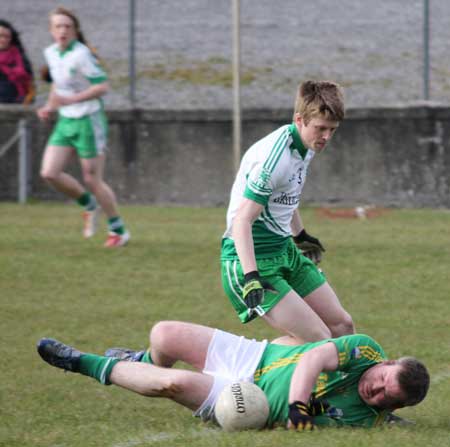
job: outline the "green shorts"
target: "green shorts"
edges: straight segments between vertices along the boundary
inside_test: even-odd
[[[108,126],[106,116],[102,109],[92,114],[79,118],[69,118],[60,115],[48,141],[48,145],[53,146],[57,146],[72,147],[76,149],[77,153],[80,158],[94,158],[103,153],[106,149]]]
[[[299,296],[304,297],[308,295],[326,282],[325,275],[314,264],[311,260],[301,254],[293,242],[288,244],[286,251],[280,255],[273,258],[257,259],[258,273],[273,286],[278,292],[265,292],[264,302],[260,306],[265,313],[269,311],[288,293],[293,289]],[[225,292],[243,324],[257,317],[256,313],[250,313],[243,299],[243,293],[244,275],[238,257],[221,261],[222,282]]]

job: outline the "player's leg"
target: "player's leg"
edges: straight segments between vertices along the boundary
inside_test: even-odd
[[[107,142],[107,137],[108,127],[106,117],[102,111],[99,111],[79,119],[77,123],[77,134],[75,138],[75,144],[80,161],[84,182],[89,190],[94,194],[106,215],[108,219],[108,224],[109,234],[105,246],[110,247],[114,247],[126,245],[130,237],[118,212],[117,202],[115,194],[103,178],[105,162],[105,153]]]
[[[214,381],[214,377],[190,371],[174,370],[158,367],[147,363],[129,362],[124,362],[117,359],[81,352],[56,340],[44,338],[40,340],[37,346],[38,352],[42,359],[51,365],[69,371],[91,377],[105,385],[114,384],[148,397],[164,397],[169,398],[193,410],[198,409],[208,396]]]
[[[85,184],[88,188],[96,197],[107,217],[110,218],[118,215],[117,203],[115,195],[109,186],[103,181],[103,175],[105,160],[105,154],[101,154],[93,158],[81,158],[80,161],[83,178]]]
[[[201,371],[204,367],[209,345],[214,333],[214,329],[209,327],[191,323],[176,321],[163,321],[156,324],[151,330],[150,335],[151,358],[155,364],[166,367],[170,367],[177,361],[182,361],[189,364]]]
[[[177,369],[170,369],[158,367],[147,363],[133,362],[118,362],[113,368],[109,378],[110,382],[114,384],[148,397],[166,397],[194,411],[198,409],[208,396],[214,381],[213,377],[202,373]]]
[[[107,183],[103,179],[103,175],[105,160],[105,153],[92,158],[81,158],[80,161],[84,182],[88,188],[95,196],[98,202],[108,218],[108,226],[111,237],[108,239],[107,246],[118,246],[125,245],[129,239],[129,234],[126,230],[123,221],[120,216],[118,210],[116,197],[114,193]],[[112,243],[108,243],[110,239]]]
[[[292,338],[291,342],[288,338],[281,338],[274,341],[274,343],[285,344],[301,344],[320,340],[331,337],[331,333],[327,326],[308,304],[306,304],[300,296],[293,290],[283,297],[273,308],[262,317],[269,325]]]
[[[56,189],[74,199],[84,208],[83,217],[84,223],[83,236],[90,237],[95,233],[96,213],[97,204],[94,196],[87,191],[75,178],[64,172],[65,167],[75,156],[76,149],[74,136],[78,128],[78,120],[60,117],[51,135],[43,157],[41,169],[41,176],[51,185]]]
[[[342,306],[337,296],[331,287],[328,282],[326,282],[306,296],[304,297],[304,301],[308,304],[327,326],[330,330],[333,337],[338,337],[343,335],[356,333],[352,318],[345,310]]]
[[[160,321],[150,330],[150,347],[145,351],[138,351],[127,348],[110,348],[104,353],[108,357],[117,358],[131,362],[141,362],[154,364],[159,366],[170,367],[178,361],[183,361],[201,371],[204,367],[209,345],[214,333],[214,329],[204,326],[196,324],[177,321]]]
[[[57,190],[74,199],[77,200],[84,194],[85,188],[73,177],[63,171],[68,164],[75,156],[75,149],[68,146],[58,146],[48,145],[45,150],[41,163],[40,175],[45,181]]]
[[[330,337],[331,332],[317,314],[303,300],[297,289],[312,291],[326,280],[320,275],[309,280],[299,280],[292,285],[291,280],[305,273],[301,269],[301,255],[293,244],[285,254],[277,257],[257,260],[258,269],[261,276],[273,286],[276,292],[267,292],[263,303],[259,306],[264,312],[263,319],[270,325],[284,334],[295,339],[294,344],[315,341]],[[244,277],[240,263],[238,259],[222,261],[222,282],[227,295],[238,314],[241,321],[245,323],[256,317],[256,313],[250,314],[243,298],[243,287]]]
[[[324,274],[311,260],[302,255],[300,251],[293,244],[289,250],[290,270],[287,279],[289,283],[299,296],[301,296],[305,305],[308,305],[327,327],[332,337],[342,336],[341,335],[354,333],[354,329],[352,320],[350,316],[342,307],[335,293],[328,283]]]

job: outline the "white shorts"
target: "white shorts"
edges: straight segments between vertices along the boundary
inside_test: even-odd
[[[224,387],[228,384],[238,381],[250,382],[253,383],[253,376],[258,364],[267,345],[267,340],[260,342],[253,339],[252,340],[216,329],[209,345],[203,373],[214,376],[214,382],[208,396],[198,409],[194,414],[205,420],[211,419],[218,396]]]

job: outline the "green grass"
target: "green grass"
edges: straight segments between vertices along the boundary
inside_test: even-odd
[[[255,338],[273,337],[276,333],[259,321],[244,326],[239,323],[221,289],[219,270],[219,245],[224,226],[225,209],[171,208],[129,206],[121,208],[134,238],[126,249],[108,250],[103,248],[103,230],[90,241],[81,240],[78,209],[71,205],[36,204],[24,206],[2,203],[0,207],[0,291],[1,325],[0,446],[48,446],[109,446],[113,447],[158,446],[295,446],[300,445],[356,447],[363,446],[447,446],[450,439],[450,324],[448,267],[450,263],[450,212],[442,210],[395,210],[376,218],[363,221],[323,218],[312,208],[302,211],[309,232],[320,237],[327,249],[322,266],[344,305],[352,314],[358,330],[369,334],[381,343],[390,356],[415,355],[428,365],[433,378],[429,396],[420,406],[399,411],[400,415],[416,421],[415,426],[405,428],[395,427],[369,430],[331,429],[305,434],[290,433],[284,430],[227,434],[192,417],[189,411],[166,400],[144,398],[115,387],[104,387],[90,379],[51,368],[40,360],[35,350],[36,341],[45,335],[58,338],[83,350],[102,353],[109,346],[145,347],[149,329],[156,321],[163,319],[181,319],[219,327]]]

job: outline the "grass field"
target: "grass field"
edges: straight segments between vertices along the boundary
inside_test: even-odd
[[[441,446],[450,444],[450,289],[449,280],[450,252],[450,212],[442,210],[394,210],[369,220],[331,219],[323,217],[313,207],[301,213],[310,232],[320,237],[327,249],[322,267],[344,305],[352,315],[359,331],[369,334],[382,344],[389,356],[415,355],[427,364],[432,375],[432,384],[428,398],[419,406],[397,412],[402,416],[417,422],[415,426],[372,429],[331,429],[302,434],[281,430],[227,434],[192,417],[190,412],[169,401],[144,398],[118,388],[102,386],[90,379],[49,367],[36,355],[35,344],[43,335],[58,338],[83,350],[100,353],[109,346],[120,345],[138,348],[146,347],[147,335],[152,324],[161,319],[181,319],[218,327],[252,337],[269,338],[276,334],[259,321],[244,326],[239,323],[221,289],[219,270],[219,245],[224,226],[225,209],[169,208],[130,206],[121,208],[134,238],[125,249],[107,250],[102,247],[104,233],[100,232],[90,241],[82,241],[78,210],[75,206],[40,204],[26,205],[0,204],[0,282],[1,326],[0,445],[9,447],[76,446],[138,447],[143,446],[308,446],[320,447],[399,446]]]

